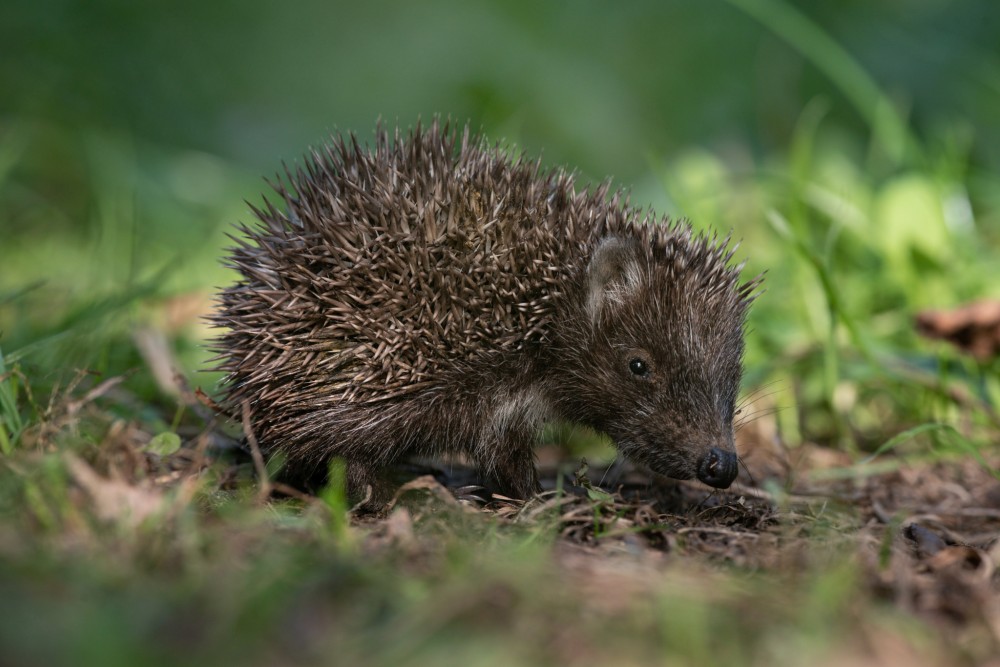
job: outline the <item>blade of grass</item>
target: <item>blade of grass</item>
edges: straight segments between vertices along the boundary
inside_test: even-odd
[[[1000,480],[1000,471],[989,464],[978,449],[954,427],[948,424],[936,422],[931,422],[916,426],[900,433],[886,441],[873,453],[860,463],[865,464],[870,463],[877,457],[922,434],[938,432],[949,437],[950,441],[956,445],[963,453],[968,455],[979,463],[982,468]]]
[[[19,161],[26,150],[32,138],[27,122],[16,122],[7,129],[0,144],[0,185],[4,184],[13,168]]]
[[[937,431],[943,431],[957,433],[953,427],[946,424],[933,422],[922,424],[897,434],[881,445],[869,456],[859,462],[860,464],[865,465],[871,463],[877,458],[883,454],[892,450],[901,444],[913,439],[918,436],[925,433]]]
[[[815,22],[788,3],[777,0],[726,0],[731,4],[752,17],[788,44],[828,77],[867,122],[876,140],[880,142],[889,157],[898,165],[909,155],[918,159],[922,158],[919,145],[911,136],[902,116],[896,111],[891,101],[860,63]]]
[[[0,347],[0,452],[6,455],[11,454],[24,427],[17,405],[17,375],[12,371],[8,371],[2,349]]]
[[[0,306],[4,306],[17,300],[29,293],[45,285],[46,281],[44,280],[37,280],[19,288],[0,294]]]
[[[156,296],[169,275],[178,269],[181,261],[168,263],[149,278],[133,284],[126,289],[112,295],[85,302],[70,311],[46,333],[40,333],[34,336],[32,341],[19,347],[8,355],[7,360],[11,363],[19,362],[27,356],[72,336],[76,331],[86,331],[91,334],[99,322],[124,310],[142,299]]]

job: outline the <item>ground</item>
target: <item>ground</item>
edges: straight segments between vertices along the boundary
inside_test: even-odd
[[[232,447],[238,432],[210,417],[175,439],[155,436],[140,423],[116,419],[109,407],[121,398],[112,379],[72,389],[4,463],[3,488],[4,519],[0,529],[0,645],[13,664],[74,664],[84,654],[90,664],[392,664],[790,664],[988,665],[1000,645],[1000,591],[994,569],[1000,557],[1000,481],[973,457],[902,461],[890,454],[862,464],[828,448],[806,445],[789,450],[761,437],[768,428],[748,426],[739,433],[745,469],[732,489],[720,493],[697,483],[656,478],[629,466],[588,465],[553,443],[541,449],[543,493],[527,502],[489,495],[461,465],[421,461],[398,471],[404,481],[391,507],[378,517],[351,510],[336,478],[315,496],[275,481],[248,453]],[[90,447],[66,446],[82,437],[91,439]]]

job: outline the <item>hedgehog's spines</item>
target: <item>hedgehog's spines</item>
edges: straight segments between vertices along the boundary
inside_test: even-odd
[[[638,235],[647,251],[662,258],[671,272],[683,273],[693,265],[707,296],[733,294],[748,304],[759,281],[738,285],[738,268],[727,267],[735,252],[727,240],[693,234],[687,223],[632,208],[627,191],[614,188],[610,180],[576,191],[572,172],[546,168],[522,153],[510,159],[500,144],[490,146],[466,124],[461,128],[435,120],[425,127],[421,123],[404,136],[397,127],[391,133],[380,123],[371,149],[365,149],[354,134],[343,135],[308,153],[303,165],[268,183],[285,206],[280,211],[270,198],[248,208],[263,225],[258,230],[242,224],[228,263],[242,273],[244,280],[225,294],[214,324],[230,328],[214,346],[222,358],[218,368],[228,373],[231,400],[279,396],[274,375],[292,378],[305,367],[323,377],[300,391],[326,391],[323,401],[374,401],[402,395],[437,378],[443,367],[488,351],[516,348],[544,338],[556,309],[594,242],[607,235]],[[276,375],[279,363],[291,371]]]

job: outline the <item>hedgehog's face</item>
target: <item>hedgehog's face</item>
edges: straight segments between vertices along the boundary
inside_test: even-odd
[[[590,283],[587,307],[590,327],[585,364],[595,371],[596,382],[587,393],[592,425],[608,434],[623,454],[661,474],[680,479],[696,477],[712,487],[728,488],[738,473],[732,426],[742,369],[743,323],[746,306],[731,279],[724,290],[706,287],[702,269],[686,260],[680,264],[649,255],[634,242],[608,238],[596,249],[589,268]]]

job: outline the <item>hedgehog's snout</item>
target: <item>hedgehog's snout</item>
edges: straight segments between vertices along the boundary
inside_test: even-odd
[[[701,460],[698,465],[697,474],[698,479],[709,486],[722,489],[728,488],[735,479],[738,473],[738,459],[734,452],[724,450],[714,446]]]

